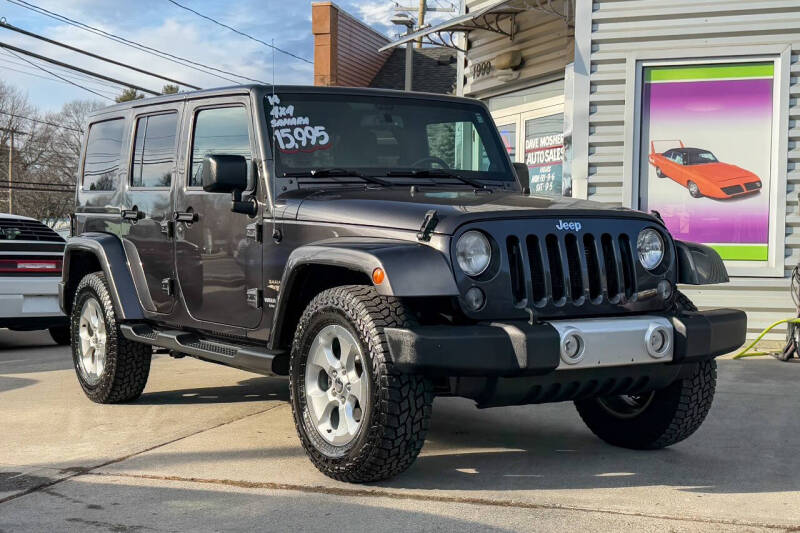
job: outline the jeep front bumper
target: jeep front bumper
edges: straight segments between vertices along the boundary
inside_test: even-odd
[[[422,326],[405,329],[385,328],[389,349],[395,367],[401,372],[444,377],[472,376],[479,377],[502,377],[533,376],[553,373],[613,372],[613,367],[633,367],[655,365],[672,367],[716,357],[732,351],[744,344],[746,329],[746,314],[740,310],[717,309],[700,312],[687,312],[678,316],[658,315],[623,316],[595,319],[556,320],[532,325],[524,321],[495,322],[468,326]]]

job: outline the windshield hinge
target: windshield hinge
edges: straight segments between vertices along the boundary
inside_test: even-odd
[[[431,210],[426,213],[419,231],[417,234],[417,239],[425,242],[429,241],[434,230],[439,221],[436,210]]]
[[[263,225],[259,222],[254,223],[246,225],[246,237],[257,242],[263,242]]]

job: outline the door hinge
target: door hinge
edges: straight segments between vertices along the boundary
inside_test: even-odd
[[[159,223],[161,233],[167,236],[167,238],[173,238],[174,234],[174,222],[171,220],[164,220]]]
[[[246,225],[246,237],[257,242],[263,242],[263,224],[259,222],[254,223]]]
[[[261,308],[262,298],[263,291],[257,288],[253,288],[246,291],[247,304],[251,307],[256,308],[256,309]]]
[[[172,295],[174,291],[173,289],[174,281],[172,278],[163,278],[161,281],[161,288],[163,292],[169,295]]]

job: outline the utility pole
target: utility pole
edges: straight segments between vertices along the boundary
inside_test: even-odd
[[[13,128],[10,132],[9,155],[8,182],[8,198],[9,214],[13,214],[13,206],[12,202],[13,198],[12,193],[13,160],[14,138],[14,132]]]
[[[418,19],[420,28],[424,27],[425,23],[425,17],[427,6],[426,0],[419,0]],[[416,47],[418,48],[422,48],[422,37],[418,37]]]
[[[405,63],[405,78],[404,91],[413,91],[413,60],[414,54],[413,45],[413,41],[405,43],[406,54]],[[410,35],[414,30],[415,22],[412,17],[407,14],[399,11],[391,20],[392,24],[404,26],[406,27],[406,35]]]
[[[12,190],[13,168],[14,135],[17,134],[24,135],[28,133],[19,130],[4,128],[0,128],[0,131],[5,131],[9,133],[8,164],[8,213],[13,215],[13,201]]]
[[[457,13],[457,10],[451,5],[451,7],[428,7],[427,0],[419,0],[419,4],[418,7],[404,6],[398,5],[394,8],[396,12],[418,12],[418,20],[419,18],[417,29],[419,29],[425,26],[425,17],[427,12]],[[422,36],[416,40],[418,49],[422,47]]]

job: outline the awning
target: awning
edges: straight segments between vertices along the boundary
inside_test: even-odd
[[[496,0],[467,14],[461,15],[439,24],[425,27],[413,33],[405,35],[400,39],[380,48],[381,52],[421,39],[425,42],[439,46],[443,46],[464,51],[455,44],[454,33],[468,33],[474,30],[483,30],[501,34],[513,39],[515,24],[514,20],[516,15],[526,10],[521,8],[512,7],[508,5],[514,0]]]

